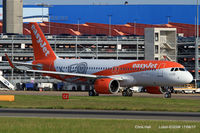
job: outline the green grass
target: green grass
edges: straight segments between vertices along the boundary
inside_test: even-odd
[[[191,112],[200,112],[200,100],[178,99],[166,99],[162,98],[136,97],[127,97],[105,96],[98,97],[80,96],[70,96],[70,100],[62,100],[62,96],[46,96],[24,95],[16,95],[15,97],[15,101],[13,102],[0,102],[0,108],[30,108],[51,109],[86,109],[107,110],[126,110],[147,111],[170,111]]]
[[[0,120],[0,132],[3,133],[135,133],[133,132],[142,133],[161,133],[159,132],[166,133],[199,133],[200,131],[200,122],[180,121],[165,121],[137,120],[124,120],[90,119],[77,119],[43,118],[13,118],[1,117]],[[160,129],[159,126],[164,126],[169,128],[164,129]]]

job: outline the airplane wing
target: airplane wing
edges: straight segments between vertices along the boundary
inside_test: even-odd
[[[96,75],[85,74],[73,73],[61,72],[51,71],[37,70],[25,70],[28,72],[34,72],[48,74],[60,75],[65,76],[74,76],[78,77],[93,78],[98,78],[98,76]]]
[[[16,62],[13,63],[10,59],[7,54],[5,54],[6,58],[9,61],[5,61],[3,62],[8,62],[11,67],[15,69],[23,70],[29,72],[33,72],[47,74],[52,74],[62,76],[72,76],[84,78],[112,78],[118,80],[122,80],[122,78],[118,76],[106,76],[98,75],[86,74],[76,73],[60,72],[53,71],[37,70],[31,70],[33,69],[27,70],[17,68],[14,64],[21,65],[36,66],[38,65],[34,65],[30,63],[26,63]]]
[[[61,72],[51,71],[37,70],[25,70],[28,72],[34,72],[47,74],[51,74],[63,76],[72,76],[84,78],[111,78],[117,80],[123,80],[123,78],[119,76],[109,76],[97,75],[87,74],[73,73]]]

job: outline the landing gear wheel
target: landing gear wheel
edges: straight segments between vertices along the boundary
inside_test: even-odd
[[[123,90],[122,92],[122,96],[127,96],[132,97],[133,93],[131,89],[128,88],[128,89]]]
[[[90,96],[99,96],[98,92],[97,94],[96,92],[93,88],[91,91],[90,89],[88,93],[89,95]]]
[[[169,92],[165,92],[164,94],[164,98],[171,98],[171,93]]]
[[[128,89],[127,92],[128,96],[132,97],[133,93],[132,90]]]
[[[125,90],[122,91],[122,96],[127,96],[127,94]]]
[[[174,88],[173,87],[169,87],[169,91],[172,93],[174,93]]]

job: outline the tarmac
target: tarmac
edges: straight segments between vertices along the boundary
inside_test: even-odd
[[[101,119],[127,119],[146,120],[164,120],[193,121],[200,121],[200,112],[173,112],[147,111],[130,111],[106,110],[87,110],[59,109],[7,109],[1,108],[0,111],[0,117],[28,117],[57,118],[82,118]]]

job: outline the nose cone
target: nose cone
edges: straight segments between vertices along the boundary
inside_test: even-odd
[[[183,72],[182,70],[181,72],[177,73],[177,80],[174,81],[176,82],[180,85],[182,85],[187,84],[192,82],[193,78],[193,77],[190,72],[186,71]]]
[[[191,83],[193,79],[193,77],[190,72],[187,71],[187,75],[186,73],[187,77],[186,75],[185,80],[186,84],[189,83]]]

